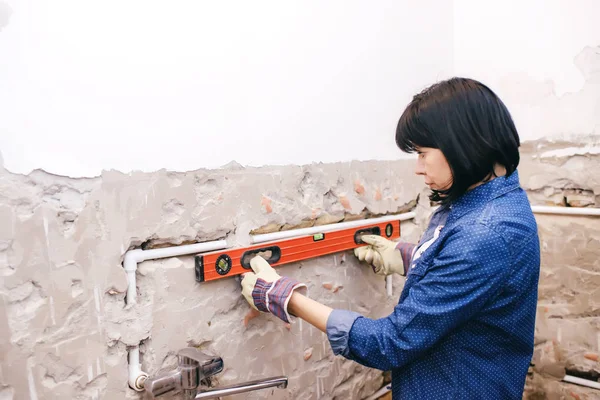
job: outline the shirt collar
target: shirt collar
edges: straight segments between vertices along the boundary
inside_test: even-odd
[[[480,185],[473,189],[467,192],[462,196],[453,202],[450,206],[451,211],[455,218],[457,218],[463,215],[468,211],[479,205],[484,204],[504,194],[519,188],[520,186],[518,171],[516,170],[509,176],[500,176],[490,181]]]

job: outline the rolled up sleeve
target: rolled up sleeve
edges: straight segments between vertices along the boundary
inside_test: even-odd
[[[450,235],[439,254],[435,257],[420,280],[410,287],[408,296],[387,317],[375,320],[349,312],[335,311],[328,321],[328,333],[334,352],[368,367],[384,370],[398,368],[410,362],[424,353],[463,322],[471,318],[484,307],[485,303],[500,291],[509,272],[510,254],[503,238],[484,225],[476,224],[463,228]]]
[[[331,312],[326,325],[326,332],[333,352],[337,355],[341,355],[347,358],[349,350],[348,345],[349,333],[354,323],[361,315],[355,312],[344,310],[340,310],[336,309]]]

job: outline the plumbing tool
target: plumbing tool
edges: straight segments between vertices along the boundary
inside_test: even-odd
[[[379,235],[391,239],[400,237],[400,229],[401,219],[386,222],[366,224],[356,227],[325,232],[277,241],[267,242],[247,247],[229,249],[216,251],[200,254],[195,257],[195,277],[197,282],[206,282],[218,279],[230,277],[242,274],[251,270],[250,261],[255,255],[260,255],[274,267],[326,255],[350,250],[365,244],[361,239],[361,235],[370,234]]]

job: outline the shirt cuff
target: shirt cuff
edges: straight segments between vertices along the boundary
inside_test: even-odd
[[[348,358],[350,351],[348,346],[349,338],[349,334],[353,324],[357,318],[361,317],[360,314],[352,311],[344,310],[333,310],[328,318],[326,326],[326,331],[332,350],[335,355],[341,355]]]
[[[415,250],[418,245],[410,243],[401,241],[396,244],[396,249],[400,251],[404,266],[404,272],[403,276],[406,276]]]

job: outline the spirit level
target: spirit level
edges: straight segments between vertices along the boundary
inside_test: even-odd
[[[274,267],[290,263],[353,249],[364,244],[361,239],[361,235],[370,234],[379,235],[391,239],[400,237],[400,219],[388,222],[365,224],[357,227],[325,232],[277,241],[263,243],[247,247],[216,251],[200,254],[195,257],[195,273],[196,281],[203,282],[234,276],[250,271],[250,259],[259,254]]]

